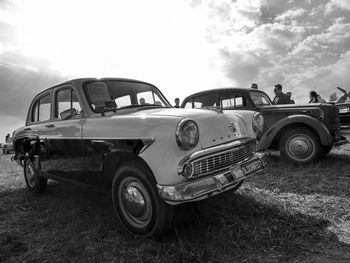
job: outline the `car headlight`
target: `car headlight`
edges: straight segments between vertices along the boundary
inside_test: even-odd
[[[179,147],[183,150],[189,150],[193,148],[197,145],[199,138],[199,129],[197,125],[193,120],[188,119],[184,119],[179,122],[179,123],[176,130],[176,140]]]
[[[257,134],[263,132],[264,128],[264,118],[262,114],[258,112],[255,112],[253,116],[252,124],[254,132]]]

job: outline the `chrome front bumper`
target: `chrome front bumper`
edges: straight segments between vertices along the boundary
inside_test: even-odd
[[[239,182],[250,176],[264,173],[266,165],[265,157],[265,153],[256,153],[249,158],[248,158],[243,161],[233,165],[232,167],[236,169],[242,169],[238,167],[242,167],[251,163],[258,162],[260,167],[249,173],[238,178],[234,174],[229,168],[226,170],[216,174],[195,180],[191,181],[187,181],[179,184],[173,185],[157,185],[158,192],[161,198],[167,202],[172,204],[176,204],[193,201],[197,201],[219,193],[225,191],[229,190],[236,186]],[[242,174],[243,170],[240,171]]]

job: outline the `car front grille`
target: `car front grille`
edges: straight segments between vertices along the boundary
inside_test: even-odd
[[[253,154],[254,146],[256,141],[252,141],[232,149],[201,158],[192,162],[194,171],[191,178],[196,178],[204,176],[220,171],[227,169],[231,166],[247,158]]]

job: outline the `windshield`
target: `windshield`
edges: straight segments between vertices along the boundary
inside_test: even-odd
[[[251,91],[250,94],[251,98],[253,101],[255,105],[255,106],[272,105],[272,103],[270,99],[265,93],[257,91]]]
[[[157,88],[149,84],[129,81],[107,80],[105,81],[99,81],[89,82],[85,85],[84,90],[91,108],[95,112],[101,112],[101,104],[104,112],[110,110],[116,111],[121,109],[132,108],[166,107],[171,107],[167,101]]]

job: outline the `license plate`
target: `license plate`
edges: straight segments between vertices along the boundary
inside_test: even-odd
[[[263,168],[263,165],[260,160],[255,160],[246,164],[239,165],[233,166],[230,169],[231,175],[237,180],[241,178],[249,175]]]

